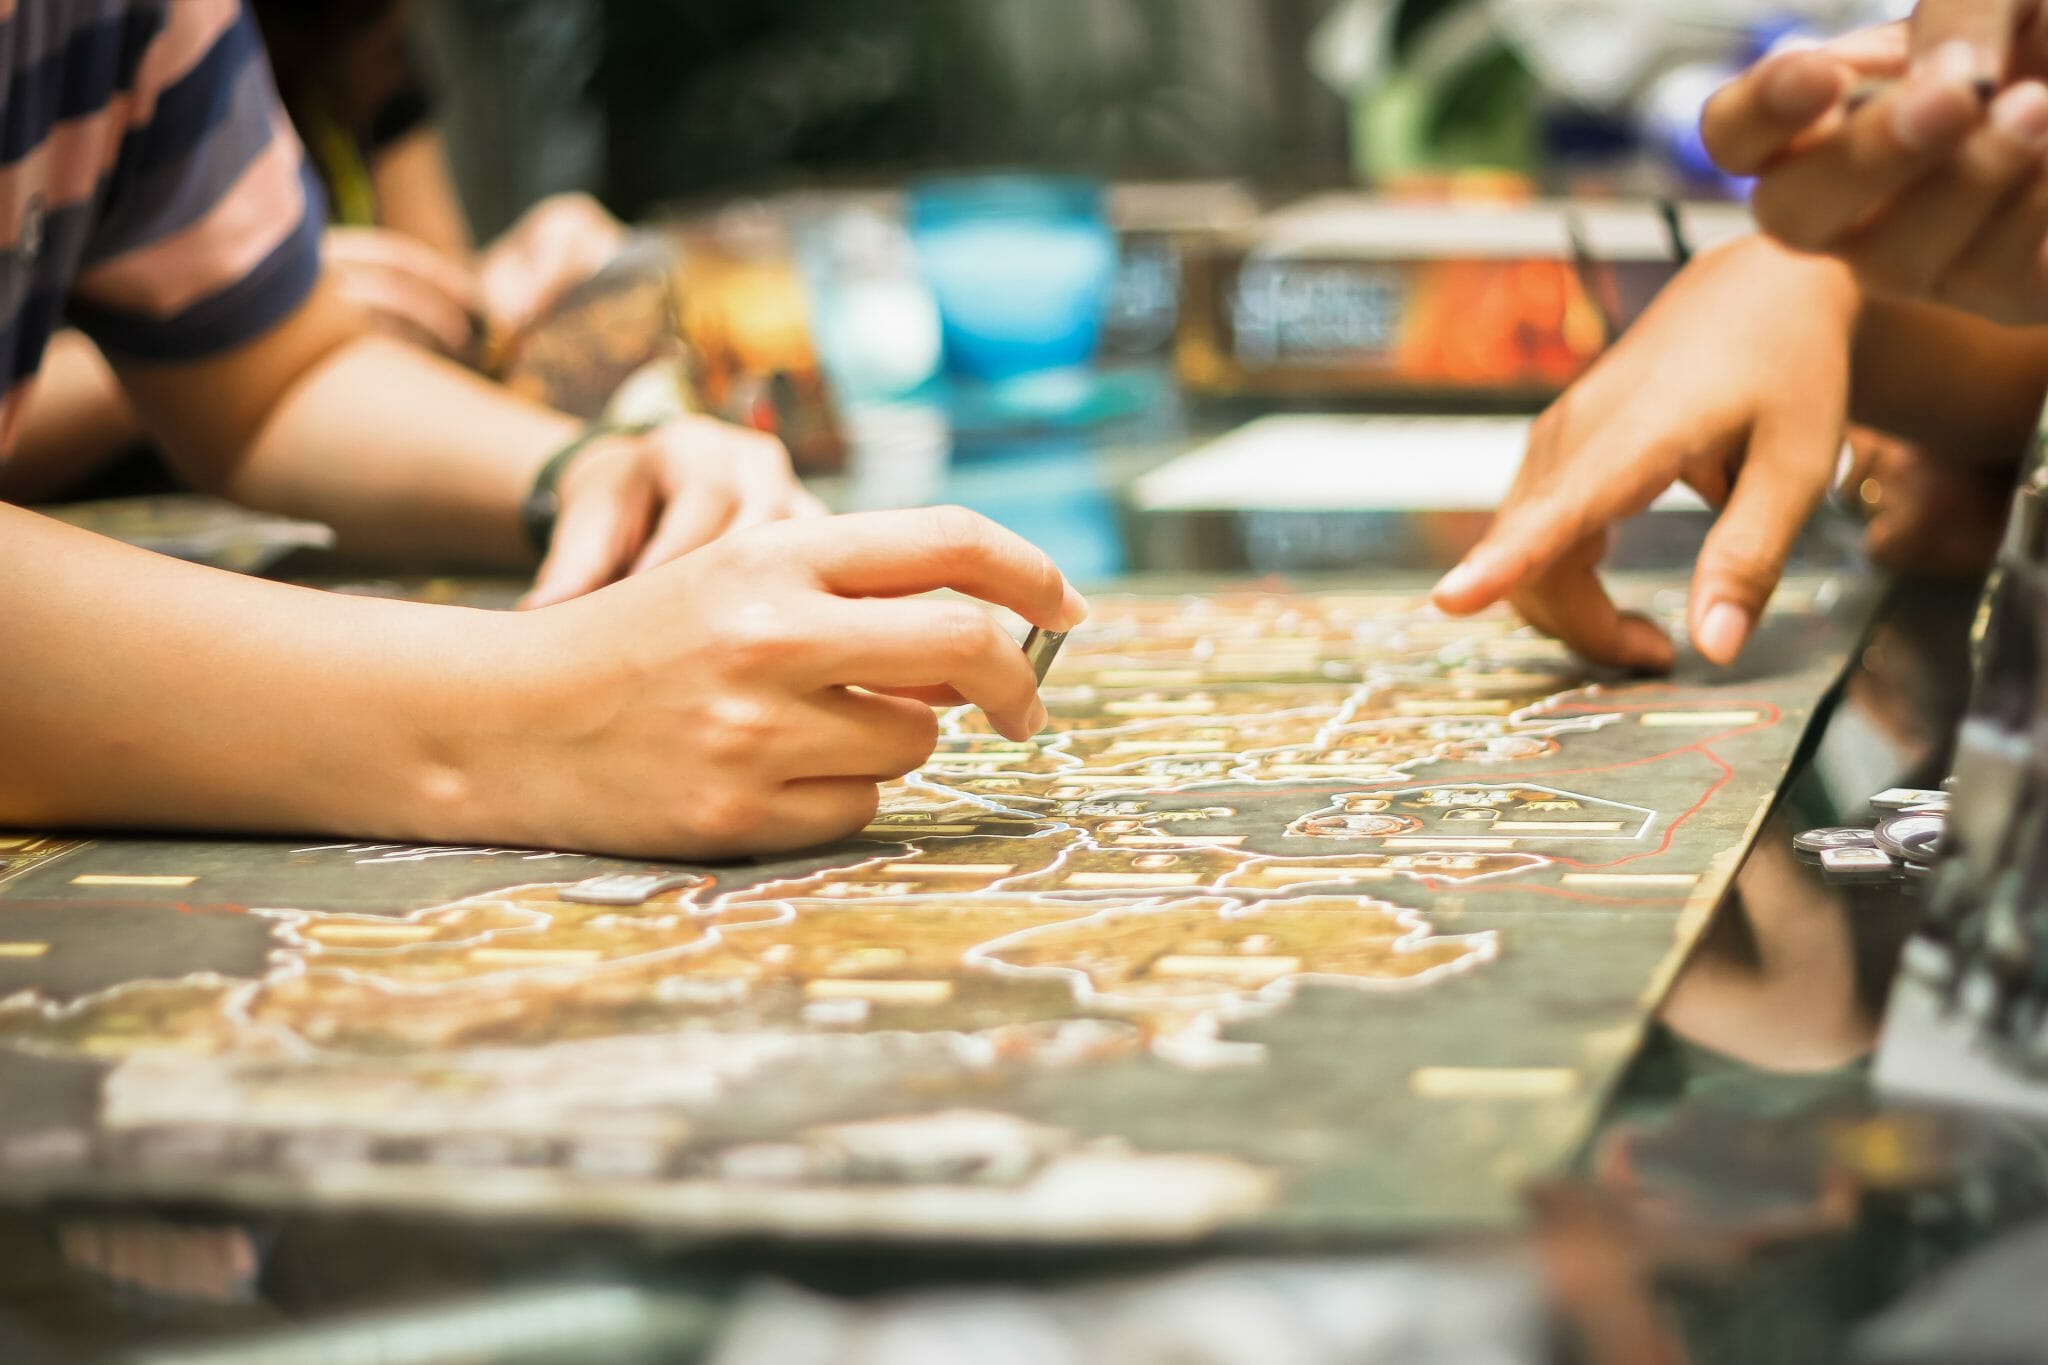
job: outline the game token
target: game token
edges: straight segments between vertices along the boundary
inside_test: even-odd
[[[1871,798],[1870,803],[1874,808],[1888,810],[1903,810],[1914,807],[1931,807],[1946,808],[1950,799],[1949,794],[1942,790],[1893,788],[1879,793]]]
[[[1889,879],[1894,869],[1893,859],[1878,848],[1849,847],[1825,849],[1820,855],[1822,866],[1831,877],[1851,881]]]
[[[667,890],[696,883],[703,879],[698,875],[690,873],[622,874],[596,876],[563,888],[558,893],[560,899],[574,903],[623,906],[638,905]]]
[[[1841,848],[1876,848],[1875,834],[1870,829],[1859,827],[1823,827],[1805,831],[1794,836],[1793,842],[1796,850],[1817,856],[1828,849]]]
[[[1043,683],[1060,649],[1067,637],[1068,632],[1048,631],[1033,626],[1023,641],[1022,648],[1039,683]]]
[[[1926,864],[1931,862],[1945,826],[1945,818],[1938,813],[1898,814],[1879,822],[1874,832],[1876,847],[1901,861]]]

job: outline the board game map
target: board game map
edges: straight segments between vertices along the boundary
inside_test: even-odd
[[[299,841],[0,839],[0,1197],[153,1198],[640,1226],[687,1234],[1118,1242],[1229,1238],[1324,1242],[1513,1223],[1521,1186],[1568,1163],[1663,989],[1731,876],[1861,624],[1828,581],[1784,587],[1738,672],[1590,681],[1560,648],[1502,615],[1450,622],[1401,593],[1251,591],[1102,598],[1047,680],[1050,728],[1028,744],[999,739],[969,710],[947,715],[940,750],[855,839],[790,860],[714,867],[634,907],[575,904],[560,893],[586,876],[654,866],[535,850]],[[408,592],[442,600],[504,600],[444,583]]]

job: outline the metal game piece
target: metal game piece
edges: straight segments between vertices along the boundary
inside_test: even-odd
[[[667,890],[698,883],[703,879],[694,873],[617,873],[596,876],[563,888],[558,893],[560,899],[574,903],[619,906],[638,905]]]
[[[1877,794],[1869,799],[1872,807],[1883,810],[1903,810],[1914,807],[1946,807],[1950,799],[1948,791],[1925,789],[1891,788]]]
[[[1898,814],[1879,822],[1874,831],[1875,846],[1900,861],[1925,865],[1931,864],[1946,825],[1945,817],[1938,814]]]
[[[1048,631],[1033,626],[1023,641],[1022,648],[1033,670],[1038,682],[1042,685],[1068,634],[1062,631]]]
[[[1875,834],[1869,829],[1858,827],[1823,827],[1805,831],[1794,836],[1793,842],[1796,850],[1817,857],[1828,849],[1843,848],[1876,848]]]
[[[1826,849],[1820,855],[1822,866],[1830,878],[1846,881],[1866,881],[1889,880],[1894,870],[1894,861],[1888,854],[1877,848],[1848,847]]]

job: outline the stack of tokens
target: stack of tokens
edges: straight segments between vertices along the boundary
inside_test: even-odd
[[[1929,871],[1944,830],[1949,799],[1946,791],[1894,788],[1871,797],[1871,806],[1883,813],[1872,827],[1842,826],[1811,829],[1794,836],[1795,851],[1805,859],[1818,862],[1831,881],[1878,881],[1900,876],[1922,877]]]

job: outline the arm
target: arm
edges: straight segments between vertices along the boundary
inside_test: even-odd
[[[416,129],[378,151],[369,172],[376,193],[378,225],[408,235],[458,262],[472,261],[476,243],[453,182],[444,139],[430,124]]]
[[[8,567],[0,576],[0,616],[8,621],[9,648],[0,652],[0,688],[10,700],[0,719],[0,825],[36,828],[94,825],[425,834],[437,827],[429,808],[463,720],[451,691],[455,657],[514,693],[520,681],[484,614],[317,593],[194,566],[124,546],[17,509],[0,506],[0,542]]]
[[[56,499],[118,454],[143,440],[143,432],[126,396],[109,366],[91,342],[75,331],[66,330],[53,337],[35,381],[27,392],[21,429],[5,461],[0,463],[0,498],[23,504]]]
[[[198,487],[255,507],[329,523],[349,551],[512,568],[533,561],[519,522],[519,506],[540,465],[579,429],[574,421],[525,402],[423,351],[363,333],[357,315],[323,287],[276,329],[235,350],[192,364],[117,363],[117,371],[148,427],[180,470]]]
[[[121,363],[118,371],[150,431],[194,485],[251,506],[326,522],[351,553],[507,568],[527,568],[535,559],[519,511],[541,465],[580,430],[579,424],[414,347],[366,334],[353,311],[323,287],[276,328],[237,349],[191,364]],[[823,508],[797,484],[779,441],[707,419],[683,418],[643,437],[615,436],[589,445],[559,483],[560,520],[530,605],[560,601],[688,552],[719,536],[785,517],[817,515]]]
[[[0,653],[0,826],[216,829],[587,849],[638,857],[701,858],[798,847],[857,831],[874,814],[878,784],[918,767],[937,741],[932,705],[974,701],[1005,736],[1025,739],[1045,722],[1033,675],[1016,643],[975,606],[956,600],[900,600],[942,586],[1000,603],[1050,630],[1077,625],[1086,608],[1043,554],[972,514],[945,510],[783,523],[736,536],[635,580],[545,611],[500,613],[327,594],[182,564],[0,505],[0,618],[8,621],[8,648]]]
[[[1918,445],[1940,460],[1975,465],[2011,465],[2023,455],[2040,419],[2044,395],[2048,393],[2048,328],[2008,328],[1956,309],[1907,300],[1873,299],[1865,303],[1852,350],[1851,420]]]

